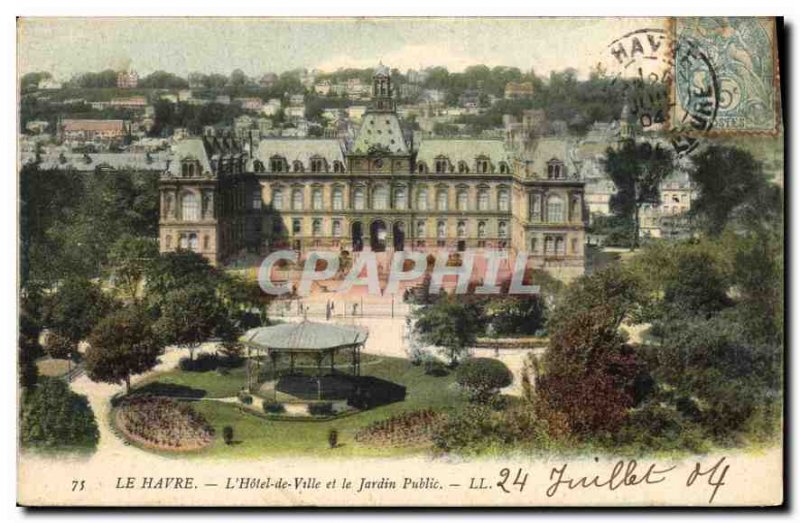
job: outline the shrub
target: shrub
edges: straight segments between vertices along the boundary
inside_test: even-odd
[[[428,375],[440,377],[449,374],[446,365],[440,360],[434,356],[429,354],[427,354],[422,357],[422,361],[424,369],[425,374]]]
[[[265,413],[272,414],[281,414],[286,411],[285,407],[282,403],[269,401],[263,401],[263,409]]]
[[[708,445],[700,426],[686,419],[676,410],[662,406],[656,402],[649,402],[643,406],[630,412],[623,424],[613,438],[616,445],[627,446],[638,452],[659,451],[688,450],[694,452],[704,452],[708,451]]]
[[[499,360],[488,358],[470,358],[460,364],[456,371],[456,380],[467,392],[471,401],[482,403],[488,403],[498,392],[502,388],[511,384],[513,380],[513,375],[506,365]]]
[[[337,447],[338,445],[338,431],[335,429],[331,429],[328,433],[328,443],[330,448],[332,449]]]
[[[432,434],[438,425],[444,422],[446,415],[430,409],[415,411],[411,411],[386,419],[374,422],[358,431],[355,436],[357,442],[373,445],[400,446],[413,446],[430,444]]]
[[[330,402],[317,402],[315,403],[309,403],[307,407],[308,412],[313,416],[329,416],[333,414],[333,404]]]
[[[44,350],[51,358],[58,359],[66,359],[72,356],[76,349],[75,343],[67,337],[57,332],[49,331],[46,336],[44,342]]]
[[[245,405],[251,405],[253,402],[253,398],[250,394],[243,391],[242,391],[238,393],[238,397],[239,401]]]
[[[208,353],[203,353],[192,359],[189,357],[182,357],[179,361],[179,367],[182,371],[191,372],[205,372],[217,369],[220,365],[220,359],[217,355]]]
[[[226,425],[223,429],[223,437],[225,444],[230,445],[233,443],[234,433],[233,427],[229,425]]]
[[[23,446],[55,449],[82,448],[94,448],[99,438],[99,433],[93,412],[85,396],[74,394],[62,380],[44,378],[25,395],[21,409],[20,439]]]

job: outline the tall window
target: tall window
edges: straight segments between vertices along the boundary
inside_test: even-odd
[[[284,159],[280,157],[275,157],[270,159],[270,168],[272,172],[281,172],[285,171],[285,163],[286,163]]]
[[[490,171],[489,162],[488,160],[483,160],[483,159],[477,161],[477,172],[483,174],[487,173]]]
[[[508,189],[503,188],[498,191],[498,209],[501,211],[510,211],[510,197]]]
[[[354,189],[353,194],[353,206],[355,210],[365,210],[365,196],[364,189],[360,187]]]
[[[426,222],[422,220],[421,220],[417,222],[416,235],[418,238],[422,238],[426,237]]]
[[[256,210],[260,210],[262,207],[262,196],[260,190],[255,190],[252,194],[252,209]]]
[[[380,210],[384,210],[388,208],[388,189],[385,185],[380,185],[375,188],[373,194],[373,209]]]
[[[323,159],[312,159],[311,162],[311,172],[316,173],[325,172],[325,163]]]
[[[406,188],[402,187],[396,187],[394,193],[394,208],[399,209],[407,209],[407,197]]]
[[[275,210],[283,210],[283,190],[280,188],[274,188],[272,194],[272,205]]]
[[[322,188],[316,187],[312,191],[312,208],[315,210],[322,210],[323,206],[323,197]]]
[[[420,187],[417,191],[417,197],[416,206],[417,210],[424,211],[428,210],[428,189],[425,187]]]
[[[342,233],[342,225],[341,220],[335,219],[334,219],[332,223],[332,235],[335,237],[340,237]]]
[[[485,238],[486,236],[486,224],[484,221],[480,221],[479,220],[477,229],[478,237],[481,238]]]
[[[292,190],[292,210],[303,210],[303,190],[300,188],[296,188]]]
[[[344,171],[344,167],[341,161],[335,160],[333,164],[333,169],[335,173],[343,173]]]
[[[446,225],[444,221],[438,221],[437,224],[437,238],[441,239],[445,238],[446,234]]]
[[[312,221],[312,235],[315,236],[320,236],[322,233],[322,220],[319,218],[314,218]]]
[[[554,238],[551,236],[547,236],[545,239],[545,253],[546,255],[550,255],[554,254]]]
[[[565,245],[564,238],[560,236],[558,236],[555,240],[555,249],[556,255],[563,256],[565,253]]]
[[[529,198],[530,220],[536,222],[541,221],[541,195],[537,193],[530,193]]]
[[[255,160],[253,164],[254,171],[259,173],[263,173],[265,171],[264,164],[263,162],[259,160]]]
[[[478,210],[485,211],[489,209],[489,194],[488,189],[484,188],[480,188],[478,192]]]
[[[447,189],[443,188],[437,189],[437,211],[446,211],[448,207],[448,200]]]
[[[458,172],[462,174],[468,173],[469,169],[468,164],[464,161],[459,161],[458,166]]]
[[[183,220],[188,221],[194,221],[199,220],[200,214],[198,196],[193,193],[185,193],[182,198],[181,205],[181,215]]]
[[[510,169],[507,163],[505,162],[500,162],[500,173],[503,174],[508,174],[510,173]]]
[[[302,232],[302,220],[299,218],[294,218],[292,221],[292,234],[295,235],[300,235]]]
[[[459,221],[457,224],[457,237],[462,238],[466,237],[466,223],[463,221]]]
[[[468,211],[468,193],[467,189],[458,189],[457,196],[457,206],[459,211]]]
[[[530,247],[531,252],[536,253],[538,253],[539,246],[538,239],[539,238],[533,237],[532,237],[530,241],[531,246]]]
[[[556,195],[552,195],[547,198],[546,220],[547,222],[556,223],[564,222],[564,203],[562,198]]]
[[[447,159],[442,158],[435,160],[435,165],[436,173],[444,173],[448,172],[449,168],[449,163]]]
[[[333,188],[332,204],[333,210],[343,210],[344,206],[343,197],[343,191],[341,187],[337,186]]]
[[[293,171],[296,172],[303,172],[303,166],[302,162],[298,161],[294,161],[293,164]]]
[[[198,238],[196,233],[191,233],[190,232],[188,241],[189,245],[189,249],[193,251],[197,251],[198,249]]]
[[[576,195],[572,197],[571,204],[570,218],[574,221],[579,221],[581,217],[581,204],[579,196]]]
[[[560,179],[565,178],[565,172],[564,165],[562,162],[555,160],[551,160],[547,165],[547,175],[548,179]]]

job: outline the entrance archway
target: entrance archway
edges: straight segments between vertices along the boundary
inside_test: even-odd
[[[393,245],[395,251],[404,251],[405,230],[404,232],[405,227],[403,222],[395,222],[393,226],[392,235],[393,233]]]
[[[387,235],[386,224],[381,220],[376,220],[371,224],[370,231],[370,245],[373,252],[383,252],[386,248],[386,239]]]
[[[351,229],[352,245],[352,250],[355,252],[359,252],[363,250],[363,228],[361,222],[356,221],[352,223]]]

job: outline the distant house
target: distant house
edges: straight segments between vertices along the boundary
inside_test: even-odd
[[[278,81],[278,75],[270,72],[265,74],[260,78],[259,83],[261,85],[264,87],[269,88],[273,87]]]
[[[110,140],[125,137],[130,131],[130,123],[124,120],[66,119],[61,122],[59,130],[59,136],[62,141],[77,141]]]
[[[117,87],[121,89],[136,88],[138,87],[139,75],[134,71],[120,71],[117,76]]]
[[[250,111],[261,111],[263,107],[263,100],[259,98],[255,97],[248,97],[246,98],[237,98],[233,101],[240,104],[243,109]]]
[[[179,101],[184,102],[191,100],[193,96],[192,91],[191,89],[183,89],[178,91],[178,97]]]
[[[292,94],[290,97],[290,104],[293,105],[303,105],[305,100],[305,98],[303,94]]]
[[[47,121],[39,120],[34,120],[27,122],[25,127],[27,131],[36,134],[40,134],[45,132],[49,126],[49,124]]]
[[[285,108],[285,116],[289,119],[303,119],[305,116],[305,105],[293,106],[295,105]]]
[[[280,110],[282,105],[280,99],[274,98],[269,100],[264,104],[261,110],[265,116],[273,116],[277,114]]]
[[[324,80],[314,85],[314,89],[315,93],[321,96],[326,96],[330,94],[331,90],[331,84],[328,80]]]
[[[351,106],[346,109],[347,115],[350,119],[355,120],[361,120],[367,109],[367,106],[360,105],[358,106]]]
[[[62,88],[63,84],[51,78],[47,78],[42,80],[38,83],[38,89],[43,90],[57,90]]]
[[[135,109],[139,109],[143,110],[148,106],[147,99],[143,96],[133,96],[135,97],[113,99],[109,102],[109,106],[117,108]]]
[[[219,95],[215,98],[214,102],[220,104],[224,105],[228,105],[231,103],[231,99],[229,95]]]
[[[506,99],[531,98],[534,92],[533,82],[510,82],[506,85],[504,95]]]

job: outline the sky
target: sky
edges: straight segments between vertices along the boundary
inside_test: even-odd
[[[80,72],[131,68],[144,75],[159,69],[185,76],[192,71],[228,74],[237,67],[252,76],[298,68],[333,71],[341,67],[374,67],[379,61],[402,71],[440,65],[455,73],[475,64],[516,66],[525,71],[533,70],[539,75],[548,75],[550,71],[574,67],[582,78],[600,60],[607,46],[617,38],[632,30],[661,25],[661,21],[632,18],[368,18],[93,18],[22,18],[18,24],[18,69],[20,74],[35,71],[47,71],[63,81]]]

